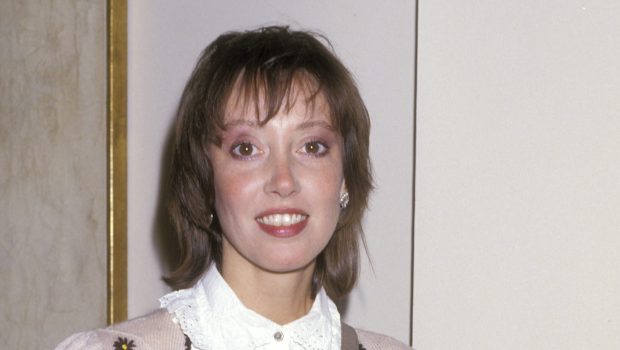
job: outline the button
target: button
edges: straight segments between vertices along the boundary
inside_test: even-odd
[[[278,331],[276,332],[275,332],[273,336],[276,341],[279,342],[283,340],[284,336],[282,333],[283,332]]]

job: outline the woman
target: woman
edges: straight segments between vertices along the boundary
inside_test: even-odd
[[[353,329],[343,323],[332,300],[346,296],[355,284],[358,274],[359,252],[358,242],[362,237],[361,221],[372,185],[368,152],[369,116],[351,76],[338,59],[312,34],[281,27],[270,27],[248,32],[223,34],[205,49],[184,91],[178,111],[172,169],[172,198],[170,208],[181,248],[181,262],[167,281],[178,290],[160,299],[162,309],[146,316],[104,329],[75,335],[61,344],[60,349],[357,349],[407,349],[405,345],[385,336]]]

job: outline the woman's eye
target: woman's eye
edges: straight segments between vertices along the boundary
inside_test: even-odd
[[[304,144],[302,151],[304,153],[314,156],[320,156],[326,154],[328,149],[326,145],[325,146],[322,142],[316,141],[311,141],[313,142],[308,142]]]
[[[248,142],[242,142],[242,143],[235,144],[231,150],[231,153],[236,156],[245,158],[247,157],[251,157],[257,154],[258,153],[258,149],[252,144]]]

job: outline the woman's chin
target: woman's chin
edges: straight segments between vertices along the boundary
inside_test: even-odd
[[[271,256],[269,260],[256,265],[260,268],[266,271],[274,273],[280,273],[282,274],[299,272],[308,271],[308,270],[313,271],[314,267],[315,258],[307,259],[302,259],[298,256]]]

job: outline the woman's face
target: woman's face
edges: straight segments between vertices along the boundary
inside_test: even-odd
[[[343,177],[343,143],[341,135],[332,127],[327,104],[322,96],[317,96],[313,105],[306,106],[304,94],[300,94],[289,112],[281,111],[263,126],[257,124],[252,103],[229,103],[225,117],[226,130],[221,134],[221,147],[211,144],[207,151],[213,168],[215,192],[215,208],[224,236],[222,247],[224,265],[233,261],[248,267],[273,272],[289,272],[313,266],[316,257],[324,248],[334,232],[340,212],[339,199],[345,188]]]

